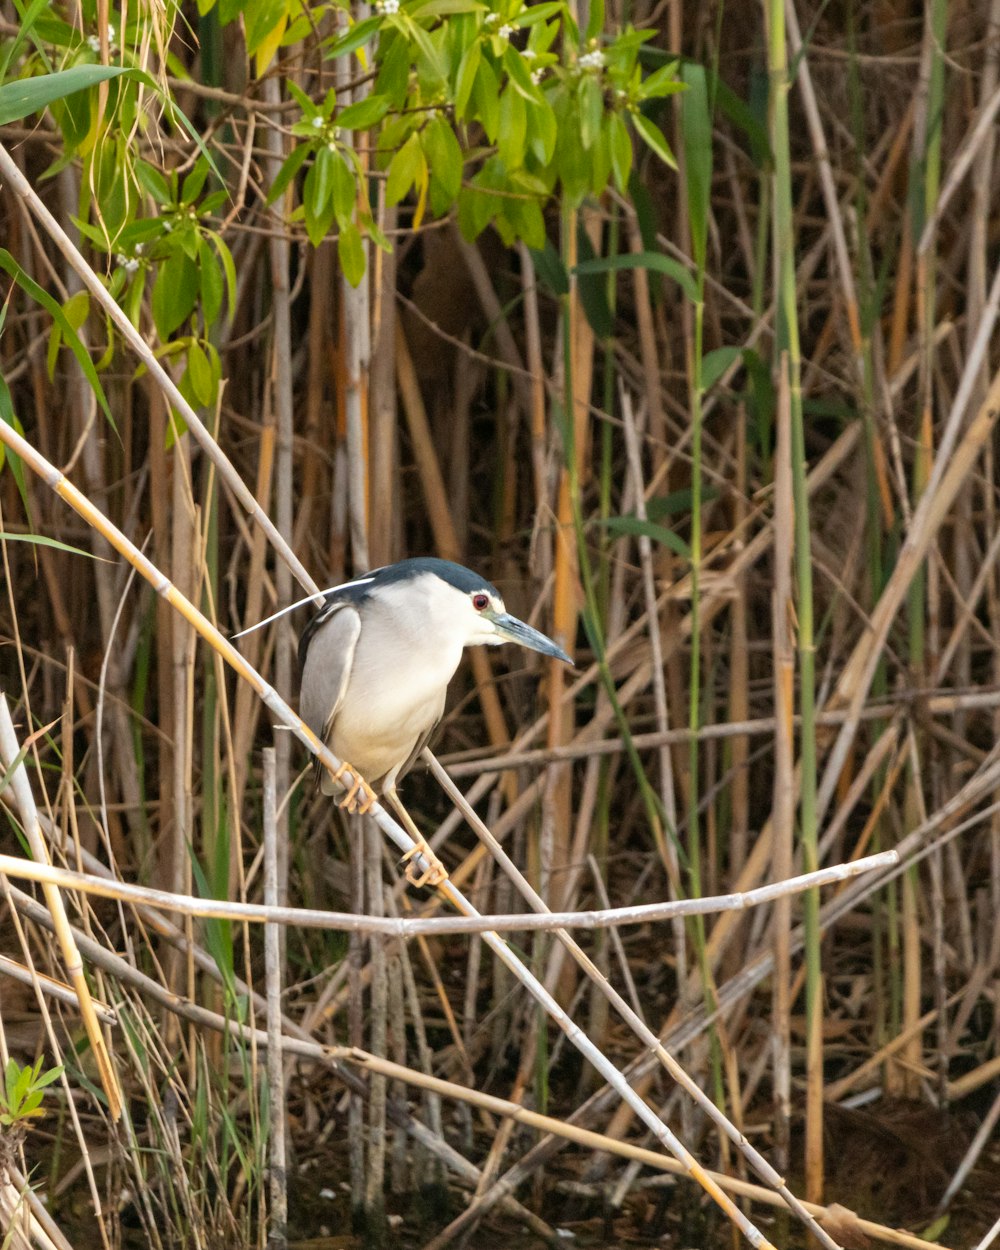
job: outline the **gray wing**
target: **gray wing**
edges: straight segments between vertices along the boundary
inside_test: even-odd
[[[327,606],[321,614],[322,618],[310,623],[309,637],[302,636],[306,644],[302,663],[300,705],[300,716],[322,741],[328,742],[336,715],[342,703],[351,672],[360,629],[360,614],[350,602]],[[320,764],[316,773],[326,775]]]

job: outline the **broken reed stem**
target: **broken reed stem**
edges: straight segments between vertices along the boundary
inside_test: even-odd
[[[16,454],[89,524],[98,530],[109,542],[244,680],[248,681],[272,712],[335,774],[341,763],[229,642],[134,544],[39,452],[5,422],[0,422],[0,440]],[[487,931],[482,939],[611,1087],[695,1179],[754,1247],[766,1249],[772,1245],[717,1185],[671,1130],[630,1086],[624,1076],[576,1024],[496,932]],[[370,813],[382,829],[404,853],[415,846],[410,837],[377,802]],[[463,914],[479,918],[479,914],[449,880],[438,887],[438,893]],[[418,866],[427,867],[422,855],[416,858]]]
[[[108,1101],[108,1111],[113,1121],[118,1121],[122,1113],[123,1095],[107,1049],[84,973],[82,961],[70,925],[62,897],[54,883],[43,883],[43,892],[61,950],[67,975],[75,990],[83,1023],[97,1068],[101,1084]],[[20,814],[22,827],[35,861],[41,866],[50,866],[48,851],[43,837],[33,796],[5,695],[0,693],[0,759],[7,773],[6,781],[10,786]]]
[[[57,1000],[79,1009],[79,998],[72,987],[37,970],[30,969],[7,956],[0,954],[0,974],[27,986],[31,987]],[[92,998],[92,1005],[97,1018],[102,1024],[113,1025],[117,1023],[117,1013],[105,1003]]]
[[[496,931],[547,931],[562,928],[597,930],[667,920],[676,916],[713,914],[733,910],[744,910],[813,888],[840,883],[867,872],[893,866],[898,862],[897,852],[891,850],[741,893],[620,908],[537,914],[513,913],[493,915],[413,918],[372,916],[284,906],[213,900],[145,887],[0,854],[0,875],[147,906],[162,911],[194,917],[383,935],[403,939]],[[113,1021],[115,1015],[106,1007],[102,1008]]]

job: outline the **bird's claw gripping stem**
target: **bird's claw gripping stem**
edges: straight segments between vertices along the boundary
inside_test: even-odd
[[[401,857],[400,864],[407,864],[405,875],[407,881],[418,888],[428,885],[432,887],[440,886],[449,876],[446,869],[425,839],[421,837],[417,843]],[[414,859],[419,855],[429,862],[427,867],[423,872],[419,872]]]
[[[333,775],[334,782],[341,781],[345,773],[350,774],[352,780],[345,792],[337,800],[337,805],[350,813],[366,814],[377,800],[376,794],[354,766],[345,761],[339,767]]]

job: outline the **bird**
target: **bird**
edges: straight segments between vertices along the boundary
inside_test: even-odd
[[[399,799],[396,786],[417,759],[444,713],[447,689],[467,647],[511,642],[572,665],[572,658],[550,638],[507,612],[498,589],[480,574],[448,560],[420,556],[381,567],[325,592],[325,603],[305,626],[299,643],[300,717],[343,763],[333,775],[317,761],[320,792],[333,796],[345,772],[353,779],[338,801],[348,812],[367,812],[380,795],[390,803],[416,843],[403,860],[423,855],[432,867],[419,876],[410,862],[405,875],[413,885],[440,884],[446,874]]]

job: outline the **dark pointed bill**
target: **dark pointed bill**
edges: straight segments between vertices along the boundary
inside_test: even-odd
[[[493,622],[499,635],[506,640],[558,659],[572,666],[573,662],[570,656],[554,642],[545,635],[508,613],[493,615]]]

